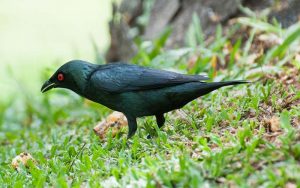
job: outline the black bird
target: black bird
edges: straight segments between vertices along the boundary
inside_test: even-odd
[[[104,65],[98,65],[79,60],[73,60],[63,65],[54,73],[50,79],[43,84],[41,91],[45,92],[53,88],[64,88],[69,89],[88,99],[101,104],[111,109],[124,113],[127,118],[129,127],[128,138],[132,137],[135,133],[137,129],[137,125],[136,118],[139,117],[155,115],[158,127],[161,128],[165,123],[164,113],[180,108],[189,102],[212,91],[224,86],[246,83],[248,81],[238,81],[216,82],[206,83],[207,77],[199,75],[186,75],[173,72],[148,68],[131,64],[119,63],[112,63]]]

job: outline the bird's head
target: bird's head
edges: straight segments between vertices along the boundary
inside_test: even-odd
[[[87,82],[88,78],[93,71],[96,67],[97,65],[89,63],[84,61],[78,60],[75,60],[68,62],[61,66],[43,85],[41,89],[41,92],[45,92],[53,88],[66,88],[71,90],[81,95],[83,95]]]

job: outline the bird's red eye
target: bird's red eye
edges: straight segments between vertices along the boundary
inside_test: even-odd
[[[57,76],[57,78],[59,81],[63,81],[64,79],[64,75],[61,73],[60,72]]]

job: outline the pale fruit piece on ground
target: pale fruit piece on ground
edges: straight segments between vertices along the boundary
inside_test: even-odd
[[[100,139],[105,139],[106,136],[110,129],[112,129],[112,135],[113,137],[119,132],[121,128],[126,127],[128,124],[127,120],[124,114],[120,112],[114,111],[114,112],[107,116],[107,118],[98,123],[93,129],[95,133],[99,136]]]
[[[18,169],[18,168],[21,162],[24,166],[28,167],[26,166],[28,166],[28,161],[30,160],[34,162],[35,162],[35,160],[31,155],[31,154],[24,152],[22,153],[21,153],[13,159],[11,164],[14,169]]]

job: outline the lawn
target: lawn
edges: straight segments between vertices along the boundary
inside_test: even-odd
[[[153,117],[139,118],[137,134],[130,140],[125,139],[127,130],[121,129],[115,138],[109,133],[104,141],[99,139],[92,130],[96,123],[111,113],[109,109],[81,98],[71,92],[59,89],[37,97],[24,88],[22,98],[1,103],[0,123],[0,184],[6,187],[48,186],[53,187],[80,187],[84,186],[97,187],[248,187],[300,187],[300,125],[300,94],[299,89],[300,47],[300,26],[297,24],[287,29],[281,29],[277,24],[269,24],[259,18],[240,18],[224,28],[219,26],[212,42],[203,41],[200,30],[194,19],[185,49],[163,50],[164,41],[170,33],[168,30],[153,42],[139,43],[139,53],[132,59],[132,63],[159,68],[171,69],[192,74],[207,72],[212,81],[239,79],[246,79],[253,82],[249,84],[223,88],[189,103],[183,109],[167,113],[166,124],[163,129],[154,131],[155,137],[151,139],[146,139],[149,130],[157,128]],[[22,152],[29,152],[36,162],[29,162],[27,166],[21,165],[16,171],[11,165],[12,159]],[[47,78],[52,72],[47,70],[42,78]]]

